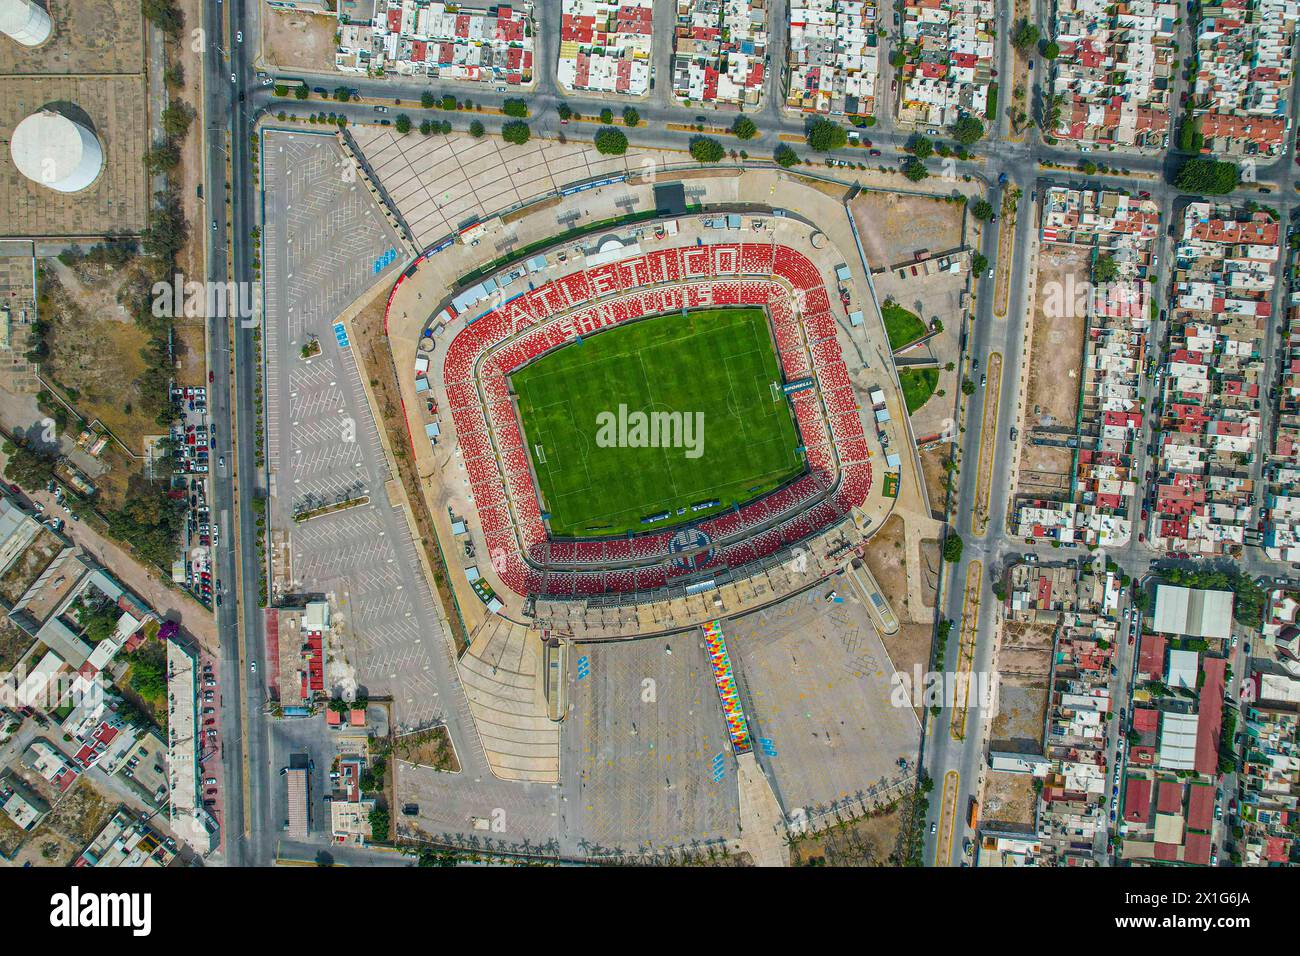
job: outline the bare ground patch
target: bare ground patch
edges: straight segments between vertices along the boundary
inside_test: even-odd
[[[273,64],[288,68],[299,68],[317,71],[334,71],[335,37],[338,27],[337,21],[331,18],[300,13],[272,11],[264,7],[262,15],[264,54]]]
[[[914,259],[917,251],[926,250],[935,253],[951,250],[961,244],[962,205],[942,200],[887,192],[863,191],[851,202],[851,210],[856,220],[868,260],[875,268]]]
[[[795,841],[791,846],[791,865],[796,866],[899,866],[895,856],[903,821],[900,801],[881,811],[827,829]]]
[[[52,533],[42,528],[0,579],[0,597],[11,604],[16,603],[39,576],[60,552],[63,546],[61,540]]]
[[[1067,448],[1035,444],[1030,440],[1036,430],[1073,429],[1077,414],[1085,325],[1085,316],[1066,314],[1078,310],[1047,307],[1054,302],[1063,302],[1059,291],[1069,289],[1072,280],[1077,288],[1089,278],[1087,251],[1070,247],[1044,246],[1039,256],[1037,306],[1034,314],[1028,386],[1024,426],[1026,433],[1021,444],[1020,478],[1018,491],[1023,494],[1057,496],[1067,491],[1073,453]]]
[[[953,447],[951,443],[933,445],[921,451],[920,454],[928,498],[932,507],[933,517],[941,520],[947,496],[949,474],[943,465],[953,453]]]
[[[444,726],[437,726],[414,733],[403,735],[394,739],[393,752],[395,756],[409,763],[419,765],[446,772],[459,772],[461,768],[449,734]]]
[[[42,366],[43,375],[67,391],[78,412],[88,420],[99,420],[138,454],[143,451],[145,435],[160,433],[159,426],[142,407],[142,393],[137,381],[147,367],[142,353],[150,338],[117,303],[118,296],[136,275],[130,266],[107,272],[97,281],[90,273],[77,274],[57,261],[50,261],[40,275],[40,300],[43,319],[51,325],[47,338],[50,354]]]

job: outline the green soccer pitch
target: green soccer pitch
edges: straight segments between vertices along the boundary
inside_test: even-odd
[[[761,308],[703,310],[648,319],[603,331],[548,355],[512,376],[523,429],[553,533],[557,537],[614,536],[660,529],[713,514],[777,488],[804,471],[795,421],[781,385],[777,354]],[[717,498],[719,505],[694,512],[690,506]],[[668,516],[649,525],[640,519],[666,512]]]

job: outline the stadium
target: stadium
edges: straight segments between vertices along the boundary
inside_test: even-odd
[[[625,635],[694,624],[737,606],[737,584],[762,580],[740,604],[771,603],[827,577],[858,553],[864,537],[860,510],[873,489],[871,453],[831,308],[832,262],[814,224],[766,211],[752,214],[749,237],[705,214],[685,215],[552,248],[475,275],[441,303],[422,329],[417,364],[422,399],[453,425],[454,463],[462,493],[445,503],[478,558],[474,591],[497,614],[574,632]],[[645,606],[662,608],[645,620]]]

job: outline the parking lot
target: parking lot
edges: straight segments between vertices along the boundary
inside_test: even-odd
[[[434,661],[442,640],[435,609],[404,520],[383,492],[389,472],[346,334],[334,334],[337,316],[375,282],[393,276],[401,262],[393,253],[399,241],[366,192],[348,172],[348,164],[333,138],[299,133],[267,133],[263,150],[267,212],[265,229],[268,461],[271,473],[273,532],[288,541],[290,587],[331,598],[345,651],[359,683],[372,694],[393,694],[401,726],[414,726],[445,717]],[[294,513],[365,496],[368,503],[298,523]],[[304,359],[303,345],[318,343],[319,351]]]
[[[741,680],[742,696],[759,760],[767,772],[787,818],[802,810],[811,818],[840,805],[855,813],[876,793],[907,777],[898,760],[915,761],[921,731],[913,709],[891,703],[891,679],[894,669],[863,605],[850,594],[842,594],[843,604],[826,599],[831,587],[822,586],[768,610],[727,624],[728,644]]]
[[[570,653],[570,712],[565,724],[563,771],[569,794],[571,831],[588,854],[628,854],[734,840],[740,835],[736,764],[727,740],[719,699],[698,629],[671,637],[626,643],[575,646]]]

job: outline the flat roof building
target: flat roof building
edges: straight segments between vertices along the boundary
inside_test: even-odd
[[[1224,639],[1230,637],[1234,594],[1229,591],[1212,591],[1162,584],[1157,586],[1154,629],[1160,632],[1207,638]]]

